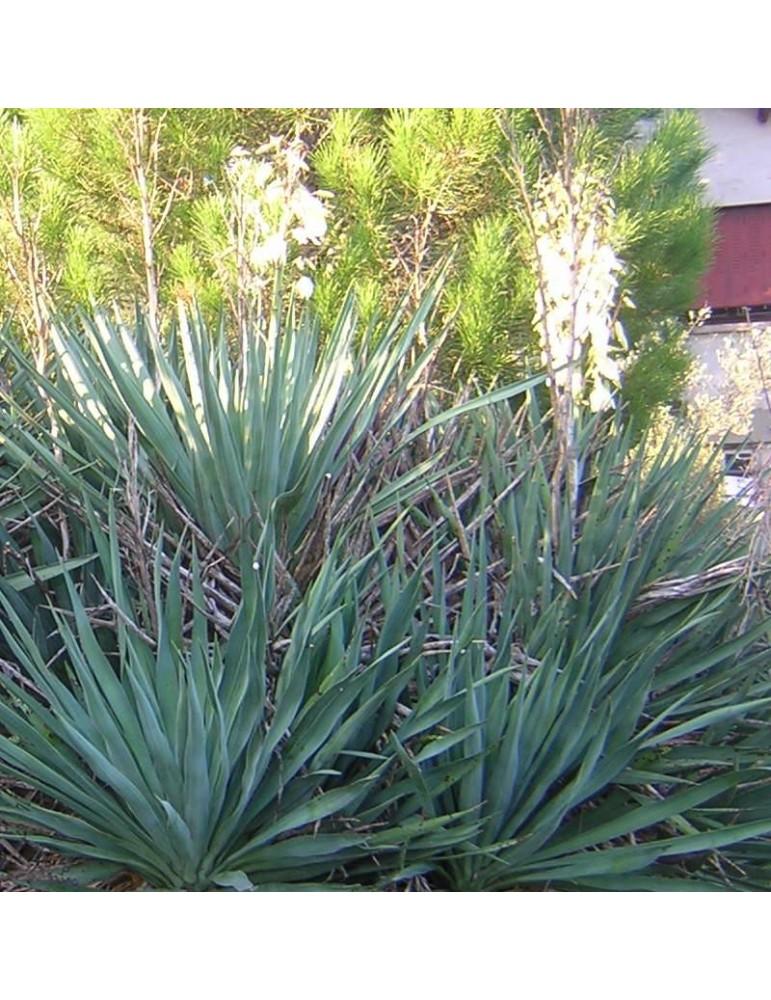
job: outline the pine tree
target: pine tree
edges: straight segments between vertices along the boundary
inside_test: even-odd
[[[686,110],[662,114],[650,109],[579,109],[568,114],[559,109],[398,109],[390,111],[336,110],[330,118],[329,131],[311,155],[320,185],[333,193],[333,251],[324,277],[319,280],[317,308],[328,317],[344,288],[353,281],[364,315],[389,306],[403,293],[418,295],[434,265],[451,252],[454,256],[445,299],[445,314],[454,316],[455,339],[450,343],[449,358],[460,362],[463,371],[487,378],[511,374],[533,357],[532,306],[535,289],[531,234],[526,223],[525,200],[533,196],[541,179],[567,159],[585,167],[606,185],[614,207],[613,247],[624,264],[620,290],[620,318],[641,365],[665,338],[665,357],[672,379],[660,378],[658,397],[676,394],[687,358],[671,323],[690,308],[709,257],[713,217],[701,198],[698,170],[707,153],[695,114]],[[520,173],[522,185],[512,181],[512,171]]]

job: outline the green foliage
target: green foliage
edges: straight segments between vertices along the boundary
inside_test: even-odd
[[[533,357],[532,197],[544,174],[588,166],[614,199],[611,242],[626,264],[622,317],[636,348],[624,389],[637,435],[650,408],[674,398],[686,367],[672,315],[689,306],[712,224],[694,182],[704,151],[691,113],[663,114],[645,143],[636,134],[642,109],[566,113],[563,109],[211,109],[33,109],[0,117],[0,249],[5,265],[0,296],[18,315],[2,332],[0,451],[0,772],[13,781],[0,797],[4,834],[136,874],[155,888],[389,887],[414,880],[447,889],[768,887],[769,793],[767,625],[744,601],[751,529],[741,511],[720,502],[696,443],[653,449],[599,418],[571,424],[572,490],[563,490],[561,442],[528,393],[541,379],[504,384]],[[272,133],[303,137],[332,214],[324,253],[302,253],[301,269],[315,268],[312,309],[300,309],[278,271],[272,291],[248,247],[244,189],[233,184],[234,145],[258,151]],[[500,388],[454,399],[431,384],[452,368]],[[149,307],[132,322],[100,312],[63,317],[97,301]],[[258,310],[244,307],[249,278],[260,277]],[[249,160],[255,185],[269,165]]]
[[[456,263],[448,281],[445,316],[460,310],[448,360],[487,380],[522,369],[532,354],[531,326],[535,281],[532,269],[532,234],[527,221],[528,202],[544,174],[572,162],[574,170],[584,167],[607,185],[615,206],[614,247],[626,266],[621,288],[621,321],[634,344],[692,306],[710,251],[713,217],[701,198],[697,172],[707,154],[695,113],[683,111],[660,114],[650,109],[593,109],[568,116],[560,109],[396,109],[379,116],[364,112],[334,111],[327,134],[311,156],[321,186],[333,192],[337,218],[327,270],[319,280],[318,307],[326,321],[342,291],[353,281],[368,312],[391,305],[405,289],[419,297],[424,278],[439,257],[454,250]],[[678,388],[680,372],[669,351],[663,355],[660,376],[670,375],[669,395]],[[512,168],[522,172],[524,192],[511,183]],[[641,139],[640,118],[653,123],[645,140]]]
[[[677,407],[680,403],[694,365],[693,356],[685,344],[685,333],[673,324],[663,332],[652,332],[640,339],[625,375],[622,396],[630,419],[637,428],[645,428],[658,407]]]
[[[449,284],[454,293],[450,310],[472,282],[474,302],[465,310],[462,341],[476,361],[475,344],[486,338],[505,344],[507,330],[483,325],[497,314],[489,305],[498,300],[505,282],[509,293],[516,277],[511,256],[505,249],[493,274],[485,257],[495,239],[500,246],[502,218],[507,186],[499,164],[506,147],[495,109],[391,109],[383,115],[337,110],[331,115],[328,132],[310,157],[321,187],[331,191],[337,226],[333,233],[330,264],[319,278],[318,306],[324,318],[343,285],[352,280],[366,291],[360,303],[372,314],[379,308],[391,309],[405,291],[416,302],[435,264],[457,246],[464,261],[465,285]]]
[[[533,382],[446,404],[426,380],[438,348],[414,350],[439,299],[436,286],[419,308],[357,333],[349,302],[330,341],[319,343],[315,324],[276,300],[271,322],[232,358],[225,333],[212,339],[198,321],[181,321],[165,346],[140,322],[130,327],[101,319],[57,326],[49,374],[40,377],[6,328],[3,338],[12,381],[1,412],[0,523],[5,563],[1,579],[0,772],[14,780],[0,798],[3,834],[132,871],[155,888],[388,887],[415,880],[450,890],[532,888],[715,888],[717,876],[733,887],[764,883],[771,832],[766,619],[738,621],[750,527],[740,508],[714,501],[715,481],[693,446],[667,448],[643,462],[626,434],[593,418],[576,427],[579,506],[554,489],[557,460],[551,427],[534,405],[511,406]]]
[[[165,580],[156,564],[158,638],[153,646],[136,631],[132,606],[121,582],[121,566],[105,541],[102,553],[121,615],[118,630],[119,666],[104,653],[77,592],[70,592],[73,621],[55,612],[67,659],[68,681],[59,680],[47,667],[33,639],[6,604],[9,622],[2,627],[27,679],[35,684],[37,697],[4,678],[13,705],[0,701],[0,720],[15,738],[0,737],[2,769],[55,799],[55,808],[2,795],[0,813],[7,819],[51,831],[32,838],[71,855],[98,859],[135,872],[156,888],[201,890],[256,881],[294,882],[327,876],[345,862],[374,852],[397,853],[406,839],[414,850],[434,832],[452,824],[411,821],[400,834],[392,823],[385,836],[377,825],[357,823],[357,812],[371,801],[390,762],[388,756],[375,753],[384,704],[393,704],[409,680],[416,653],[402,662],[380,642],[365,673],[359,668],[366,623],[347,612],[359,571],[342,571],[330,560],[296,610],[289,645],[282,651],[279,681],[272,683],[269,637],[270,568],[244,567],[242,602],[227,643],[212,642],[194,565],[192,620],[185,614],[180,559]],[[399,639],[404,628],[404,598],[393,588],[382,588],[392,599],[384,604],[383,632]],[[342,815],[327,832],[315,833],[323,822]]]
[[[648,471],[623,466],[628,443],[617,436],[592,455],[589,435],[582,438],[580,453],[588,484],[579,525],[565,524],[555,551],[549,506],[550,474],[537,427],[535,439],[515,449],[515,467],[497,458],[499,447],[486,452],[497,516],[491,519],[508,565],[505,588],[495,586],[492,564],[501,551],[480,533],[470,554],[456,627],[435,678],[443,699],[457,701],[444,727],[458,739],[437,740],[430,752],[414,755],[428,815],[468,809],[480,825],[477,835],[453,849],[434,874],[438,885],[457,890],[511,889],[519,886],[592,887],[595,883],[621,889],[636,872],[651,877],[662,858],[694,853],[767,832],[768,814],[736,812],[734,828],[704,821],[697,808],[752,780],[748,772],[717,768],[695,783],[692,770],[661,793],[654,777],[646,787],[640,763],[650,750],[684,738],[712,742],[723,722],[722,738],[730,742],[731,722],[768,706],[769,685],[761,670],[766,647],[753,651],[752,641],[767,632],[765,624],[735,640],[736,591],[721,589],[647,608],[641,597],[670,572],[695,573],[728,555],[726,509],[717,510],[694,531],[688,489],[706,497],[712,488],[709,477],[691,478],[694,453],[660,453]],[[432,632],[448,619],[446,597],[452,582],[434,578],[430,611]],[[429,683],[398,737],[400,741],[436,703],[437,692]],[[666,815],[678,836],[649,836]],[[762,768],[754,776],[765,786],[769,774]],[[747,753],[743,763],[753,768],[758,762]],[[522,487],[506,490],[512,479]],[[566,503],[560,516],[571,518]]]
[[[618,216],[619,254],[630,264],[625,291],[637,308],[624,314],[623,320],[633,342],[654,329],[665,319],[684,316],[696,300],[699,279],[708,265],[712,249],[714,214],[704,203],[698,172],[709,152],[702,138],[695,112],[680,109],[658,117],[648,141],[625,147],[614,177],[613,190]]]
[[[286,559],[303,552],[304,540],[322,528],[315,520],[319,498],[340,482],[339,506],[350,506],[374,472],[363,463],[355,473],[350,464],[370,438],[376,418],[382,423],[378,440],[370,444],[371,454],[386,457],[385,442],[412,402],[430,352],[409,363],[408,354],[437,297],[434,290],[414,315],[398,309],[383,331],[371,330],[360,339],[350,299],[344,306],[330,335],[321,344],[317,322],[306,312],[296,321],[275,311],[267,328],[253,331],[232,355],[224,329],[214,338],[199,319],[192,321],[183,313],[167,347],[144,323],[130,328],[99,316],[78,326],[59,323],[52,334],[58,358],[50,378],[39,377],[11,336],[6,343],[9,359],[21,377],[34,380],[58,409],[58,418],[46,428],[46,405],[34,391],[19,397],[0,414],[7,476],[15,469],[30,492],[50,490],[53,481],[98,508],[101,497],[129,474],[150,491],[156,479],[166,485],[157,498],[164,521],[190,517],[198,529],[226,550],[249,538],[255,546],[266,530],[276,533]],[[389,399],[388,392],[399,377],[405,386],[399,399]]]
[[[509,302],[511,274],[515,255],[512,240],[511,223],[505,215],[480,219],[474,223],[465,257],[459,262],[457,283],[448,291],[447,302],[448,310],[454,317],[453,325],[457,340],[456,349],[466,366],[486,380],[493,380],[503,367],[504,372],[521,363],[528,346],[528,338],[521,334],[518,346],[509,325],[511,321]]]
[[[50,170],[45,149],[41,146],[36,128],[14,117],[4,117],[0,122],[0,252],[3,262],[0,280],[0,292],[7,304],[16,309],[27,338],[42,338],[46,311],[63,262],[62,249],[72,208],[70,192]]]
[[[22,190],[24,211],[39,221],[41,254],[46,265],[47,288],[61,308],[113,301],[130,307],[148,297],[142,212],[148,211],[162,303],[172,308],[178,295],[211,297],[211,289],[204,283],[179,282],[180,259],[173,259],[177,246],[190,242],[194,225],[193,208],[213,184],[219,183],[230,152],[241,135],[267,137],[271,115],[240,114],[230,109],[25,109],[19,128],[32,163],[23,176],[37,179]],[[0,121],[0,137],[11,134],[16,118]],[[56,193],[56,207],[38,191],[42,187]],[[9,296],[9,302],[24,303],[24,295],[17,289],[15,299]],[[144,191],[138,177],[137,168],[144,170]]]
[[[151,321],[172,316],[177,300],[196,305],[214,326],[223,310],[235,316],[244,310],[232,288],[238,271],[227,221],[233,208],[227,168],[234,148],[256,151],[274,135],[303,140],[313,171],[309,186],[328,192],[329,230],[321,252],[310,254],[308,266],[315,267],[313,301],[325,330],[333,325],[341,302],[351,286],[365,325],[380,312],[390,312],[405,294],[415,306],[439,261],[452,257],[441,317],[458,316],[442,361],[443,371],[475,376],[485,383],[523,373],[533,356],[533,310],[532,235],[526,220],[527,200],[510,180],[516,165],[532,198],[540,177],[569,160],[606,182],[616,209],[613,246],[626,267],[622,290],[621,320],[636,347],[657,330],[668,338],[669,322],[691,307],[711,249],[713,217],[702,201],[697,172],[707,153],[694,112],[647,109],[578,109],[571,117],[562,109],[25,109],[17,115],[10,108],[0,121],[0,142],[9,148],[13,133],[22,138],[22,161],[6,152],[5,204],[0,206],[0,309],[16,309],[28,334],[46,338],[48,310],[113,302],[132,309],[136,301],[149,301]],[[681,369],[673,351],[664,350],[659,375],[664,397],[675,394]],[[9,169],[19,169],[23,241],[13,219]],[[630,374],[627,394],[639,414],[646,408],[639,391],[642,373]],[[640,119],[652,124],[642,141]]]

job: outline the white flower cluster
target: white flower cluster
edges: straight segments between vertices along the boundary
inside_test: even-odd
[[[298,140],[291,142],[279,137],[272,137],[269,142],[252,153],[242,147],[233,148],[227,169],[232,205],[239,224],[239,245],[248,265],[255,289],[261,288],[269,274],[277,267],[291,263],[299,273],[296,283],[296,292],[303,298],[309,298],[313,291],[313,281],[307,273],[311,264],[298,248],[320,244],[327,231],[327,210],[320,198],[305,186],[303,179],[308,170],[304,155],[304,148]]]
[[[599,184],[586,174],[575,176],[567,187],[560,174],[554,174],[541,183],[534,213],[536,260],[538,283],[534,321],[550,381],[560,394],[569,394],[579,402],[588,391],[588,403],[595,412],[614,405],[612,389],[620,383],[619,348],[627,346],[623,331],[615,316],[618,276],[622,266],[608,241],[613,204]]]

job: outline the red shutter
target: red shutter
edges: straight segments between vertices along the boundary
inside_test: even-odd
[[[724,208],[718,212],[717,241],[714,260],[703,282],[703,290],[699,305],[708,305],[714,309],[771,305],[771,204],[763,204]]]

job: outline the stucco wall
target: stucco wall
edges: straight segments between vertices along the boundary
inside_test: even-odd
[[[757,109],[698,109],[708,141],[714,148],[713,154],[702,171],[707,196],[712,203],[720,207],[771,202],[771,117],[764,125],[758,121]]]

